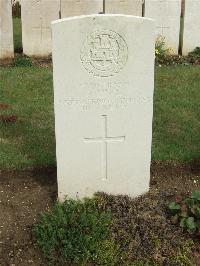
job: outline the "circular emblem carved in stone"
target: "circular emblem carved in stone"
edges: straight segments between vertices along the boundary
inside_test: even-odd
[[[126,43],[124,39],[117,33],[113,31],[109,30],[98,30],[88,35],[81,50],[81,61],[86,70],[91,73],[95,76],[103,77],[107,77],[112,76],[119,72],[125,65],[127,61],[128,57],[128,48]]]

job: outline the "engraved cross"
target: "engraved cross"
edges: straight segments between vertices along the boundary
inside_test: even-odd
[[[167,26],[159,26],[156,28],[161,29],[162,33],[162,35],[164,35],[164,31],[165,29],[169,29],[171,27]]]
[[[88,138],[84,138],[84,141],[87,143],[96,143],[98,142],[102,144],[102,179],[105,180],[108,178],[108,148],[107,150],[108,143],[113,142],[121,142],[125,141],[125,136],[109,137],[107,131],[108,131],[107,122],[107,117],[106,115],[102,115],[102,121],[103,137]]]
[[[38,30],[40,33],[40,41],[42,44],[43,40],[43,33],[45,30],[48,31],[51,29],[48,27],[44,27],[43,24],[43,20],[41,16],[40,18],[40,26],[38,27],[34,27],[33,30]]]

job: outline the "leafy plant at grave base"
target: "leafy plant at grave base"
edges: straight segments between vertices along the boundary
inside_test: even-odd
[[[183,229],[188,231],[190,233],[200,236],[200,190],[196,190],[192,192],[191,197],[190,197],[183,199],[181,197],[177,197],[176,201],[172,202],[168,205],[168,209],[171,215],[172,215],[171,220],[173,224],[179,224]]]
[[[52,209],[42,214],[38,223],[33,226],[33,235],[37,245],[41,250],[46,258],[48,258],[51,263],[68,263],[81,265],[85,263],[95,263],[95,265],[115,265],[117,257],[117,248],[114,241],[109,239],[109,226],[111,223],[111,214],[108,212],[98,211],[97,197],[91,199],[84,199],[84,201],[68,199],[63,203],[56,203]]]
[[[14,60],[12,64],[14,67],[29,67],[33,66],[33,64],[31,58],[24,55],[23,56],[19,55],[14,59]]]
[[[165,38],[166,37],[164,37],[160,35],[159,35],[156,40],[155,49],[155,54],[156,58],[165,57],[167,55],[168,55],[170,49],[166,47]]]
[[[189,53],[189,55],[196,56],[200,56],[200,47],[196,47],[193,51]]]

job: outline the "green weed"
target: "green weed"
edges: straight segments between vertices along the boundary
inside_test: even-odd
[[[168,209],[172,215],[171,220],[174,224],[179,224],[179,226],[186,230],[190,233],[193,233],[199,235],[200,233],[200,190],[196,190],[192,192],[191,197],[188,197],[183,199],[179,196],[176,200],[176,202],[172,202],[168,205]]]
[[[33,66],[31,58],[26,56],[21,56],[22,55],[15,57],[15,58],[12,65],[15,67],[29,67]]]
[[[115,265],[116,259],[117,258],[116,253],[117,250],[114,241],[110,240],[109,235],[109,226],[111,222],[111,214],[108,212],[103,212],[98,210],[97,199],[85,199],[84,201],[76,200],[67,200],[62,204],[57,202],[51,210],[42,214],[39,222],[33,226],[33,235],[36,241],[37,246],[40,248],[44,255],[46,257],[53,263],[57,262],[57,257],[60,263],[72,263],[80,265],[84,265],[87,263],[95,263],[95,265]]]

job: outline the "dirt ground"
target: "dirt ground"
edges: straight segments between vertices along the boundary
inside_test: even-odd
[[[34,246],[31,233],[31,229],[33,224],[36,220],[41,212],[47,209],[55,202],[57,195],[56,173],[56,169],[45,169],[29,170],[18,172],[8,172],[0,171],[0,266],[8,266],[48,265],[47,261],[43,258],[41,254]],[[151,205],[152,195],[155,192],[164,197],[171,191],[176,194],[189,193],[195,189],[200,189],[200,164],[198,160],[189,163],[173,162],[153,162],[151,168],[151,186],[150,191],[151,196],[146,196],[149,200],[149,205]],[[194,265],[200,265],[200,254],[197,247],[197,249],[193,255],[195,259]],[[149,211],[145,209],[144,212]]]

